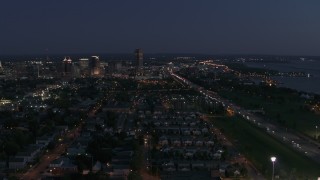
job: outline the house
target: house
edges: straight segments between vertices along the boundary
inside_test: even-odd
[[[183,130],[182,133],[184,135],[190,135],[191,134],[190,130]]]
[[[102,164],[98,161],[97,161],[92,168],[92,172],[95,173],[101,170],[102,166]]]
[[[164,171],[176,171],[176,169],[174,163],[171,161],[167,162],[166,162],[161,165]]]
[[[201,135],[201,131],[197,130],[193,130],[192,134],[193,132],[193,135],[197,135],[197,136]]]
[[[221,153],[217,153],[219,152],[213,154],[214,159],[221,159]]]
[[[86,149],[89,144],[90,140],[91,140],[91,136],[87,137],[88,136],[82,136],[80,137],[76,140],[77,141],[73,143],[77,145],[75,146],[77,146],[83,149]]]
[[[181,171],[190,171],[191,170],[190,163],[185,162],[182,162],[178,163],[178,170]]]
[[[17,158],[21,158],[25,160],[27,162],[32,162],[34,158],[34,155],[33,157],[32,152],[18,152],[15,157]]]
[[[53,160],[49,165],[49,167],[63,172],[66,173],[72,173],[77,172],[77,167],[76,165],[72,163],[70,159],[66,157],[60,157],[60,158]]]
[[[160,126],[161,125],[160,122],[155,122],[154,125],[156,126]]]
[[[32,144],[28,146],[27,150],[22,152],[18,152],[15,157],[17,158],[21,158],[25,159],[26,162],[32,162],[36,157],[40,151],[40,150],[42,146],[40,145],[34,144]]]
[[[7,164],[6,166],[6,161],[0,161],[0,169],[2,169],[6,168]]]
[[[23,169],[26,165],[26,160],[23,158],[19,158],[13,157],[15,158],[10,158],[9,161],[9,169]]]
[[[183,143],[185,146],[189,146],[192,145],[193,141],[188,139],[184,139],[183,142]]]
[[[89,169],[83,169],[81,174],[84,175],[88,175],[90,171]]]
[[[168,145],[168,141],[166,137],[164,136],[163,136],[159,138],[159,144],[163,146],[166,145]]]
[[[234,172],[234,176],[236,176],[236,177],[241,175],[240,171],[239,170],[235,170]]]
[[[167,133],[174,134],[180,134],[180,128],[178,126],[174,126],[172,125],[170,126],[166,128],[165,128]]]
[[[211,178],[215,180],[221,180],[221,174],[220,176],[221,172],[220,174],[219,170],[212,170],[211,173]]]
[[[175,139],[171,141],[174,143],[171,143],[175,146],[181,146],[181,140],[179,139]]]
[[[95,132],[96,130],[96,125],[92,123],[91,124],[87,124],[86,127],[87,130],[91,132]]]
[[[194,153],[192,152],[186,152],[185,155],[187,157],[193,157]]]
[[[112,167],[108,164],[102,164],[101,169],[101,171],[105,174],[111,174],[113,171]]]
[[[188,148],[190,149],[186,149],[185,152],[185,156],[190,157],[192,157],[197,151],[197,149],[195,148]]]
[[[214,145],[214,141],[210,140],[204,143],[208,146],[213,146]]]
[[[73,145],[73,146],[68,148],[67,151],[67,155],[70,156],[75,156],[83,154],[85,154],[85,149],[80,146],[77,146]]]
[[[200,131],[202,131],[203,134],[204,132],[204,134],[209,132],[208,129],[209,128],[204,128]]]
[[[56,135],[53,135],[49,136],[44,136],[37,138],[36,143],[36,144],[40,144],[43,146],[41,147],[46,147],[52,140],[53,142],[53,140],[55,136]]]
[[[223,173],[224,175],[226,170],[229,165],[230,164],[225,163],[222,163],[218,166],[221,166],[219,167],[219,171],[222,175]]]
[[[67,132],[68,130],[68,126],[56,126],[56,128],[58,131],[60,135],[61,135]]]
[[[193,170],[198,169],[204,169],[205,168],[205,164],[202,162],[192,162],[191,165]]]
[[[131,171],[130,166],[129,164],[114,164],[116,165],[112,165],[113,170],[110,174],[110,178],[126,178],[130,172]]]
[[[167,166],[169,167],[164,167],[163,170],[166,171],[176,171],[176,168],[172,166]]]
[[[64,162],[64,158],[62,157],[57,159],[56,159],[52,161],[49,165],[50,168],[60,168]]]
[[[77,165],[73,164],[69,158],[66,158],[66,160],[65,158],[61,167],[61,171],[62,170],[66,173],[73,173],[78,172]]]
[[[196,146],[203,146],[203,141],[199,140],[198,140],[195,142]]]
[[[185,119],[186,121],[190,121],[191,119],[191,117],[186,117]]]
[[[192,122],[191,121],[190,126],[195,126],[196,124],[196,122]]]
[[[114,154],[112,161],[128,161],[128,162],[132,159],[134,152],[130,150],[125,150],[121,151],[113,152]]]
[[[104,117],[102,116],[100,117],[98,117],[95,121],[96,124],[100,126],[104,126],[105,125],[104,122]]]
[[[130,130],[126,132],[127,134],[127,136],[135,136],[136,132],[135,134],[135,130]]]
[[[220,175],[221,174],[225,174],[226,169],[222,168],[219,168]]]
[[[81,133],[81,137],[86,137],[87,138],[91,137],[91,133],[89,131],[85,131]]]

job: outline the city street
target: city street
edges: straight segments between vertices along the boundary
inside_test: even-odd
[[[33,179],[37,179],[41,178],[41,174],[46,170],[50,163],[52,161],[58,158],[64,153],[66,148],[70,145],[72,144],[73,140],[74,139],[79,136],[79,131],[81,128],[77,127],[79,128],[74,128],[74,129],[66,133],[62,138],[62,139],[66,139],[63,143],[57,144],[57,145],[54,149],[47,153],[44,153],[40,159],[38,164],[37,164],[26,172],[26,173],[22,175],[20,179],[30,180]]]

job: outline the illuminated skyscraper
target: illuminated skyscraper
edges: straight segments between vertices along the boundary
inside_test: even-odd
[[[99,57],[97,56],[92,56],[89,63],[90,70],[90,74],[93,76],[101,75],[100,74],[100,64]]]
[[[136,49],[135,51],[136,65],[137,68],[142,68],[143,66],[143,53],[142,49]]]
[[[87,58],[83,58],[79,59],[79,65],[80,75],[84,77],[86,77],[90,75],[91,75],[91,71],[89,67],[89,59]]]
[[[72,61],[69,56],[68,58],[64,57],[66,58],[63,60],[63,75],[67,76],[65,75],[71,75],[72,69]]]
[[[0,73],[3,73],[3,69],[1,61],[0,62]]]
[[[79,59],[79,65],[81,70],[86,69],[89,67],[89,59],[87,58],[83,58]]]
[[[0,60],[0,78],[4,78],[5,76],[4,71]]]

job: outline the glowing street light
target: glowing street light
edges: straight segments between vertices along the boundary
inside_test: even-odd
[[[277,158],[273,156],[272,158],[271,156],[271,160],[273,164],[272,178],[272,180],[274,180],[274,166],[276,159]]]

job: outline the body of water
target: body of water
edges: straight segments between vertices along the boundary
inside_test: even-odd
[[[272,70],[276,70],[280,72],[303,72],[307,73],[311,75],[309,78],[305,77],[273,77],[273,80],[274,79],[281,83],[279,86],[287,87],[301,91],[309,92],[313,93],[320,94],[320,61],[313,61],[309,60],[307,61],[291,61],[287,63],[273,63],[253,62],[249,62],[245,63],[248,67],[263,68]]]

